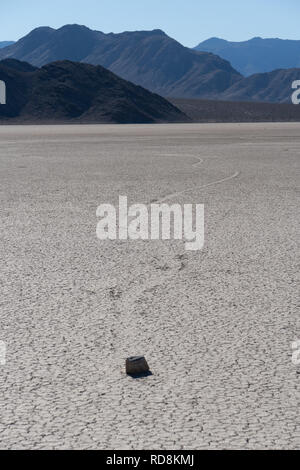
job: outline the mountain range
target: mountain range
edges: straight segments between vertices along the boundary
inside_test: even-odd
[[[270,72],[256,73],[246,77],[232,67],[228,61],[210,52],[186,48],[160,30],[127,32],[118,34],[95,31],[81,25],[66,25],[56,30],[49,27],[37,28],[15,43],[0,49],[0,59],[15,59],[28,62],[35,67],[42,67],[49,63],[66,60],[94,65],[101,65],[126,80],[167,98],[204,99],[232,101],[251,101],[291,103],[292,82],[300,79],[300,68],[279,68]],[[294,61],[297,65],[300,52],[296,51],[299,41],[265,40],[258,38],[242,43],[231,43],[217,38],[213,38],[197,46],[218,51],[232,47],[236,50],[244,65],[239,67],[249,68],[247,74],[254,66],[265,63],[265,68],[270,68],[273,60],[277,60],[276,64],[290,64],[288,57],[284,63],[283,47],[295,52]],[[278,57],[276,58],[276,43],[278,47]]]
[[[0,62],[0,79],[5,81],[7,90],[7,105],[0,105],[0,122],[53,122],[121,123],[185,122],[189,120],[186,115],[162,97],[122,79],[101,66],[96,66],[68,61],[61,61],[48,64],[41,68],[37,68],[25,62],[21,62],[14,59],[7,59]]]
[[[300,121],[300,106],[295,106],[291,104],[278,104],[220,101],[192,99],[182,99],[170,98],[171,103],[163,98],[129,82],[125,81],[102,67],[68,61],[60,61],[38,68],[27,63],[18,61],[14,59],[6,59],[0,63],[0,79],[4,79],[7,85],[7,105],[0,105],[0,123],[109,123],[197,122],[236,122],[279,121]]]
[[[160,30],[128,32],[117,34],[106,34],[78,25],[67,25],[57,30],[47,27],[37,28],[14,44],[0,50],[0,59],[12,58],[27,62],[38,67],[57,60],[68,60],[87,63],[95,65],[102,65],[123,78],[150,90],[163,96],[198,97],[206,97],[215,96],[243,78],[228,62],[210,53],[196,51],[183,46]]]
[[[284,40],[276,38],[264,39],[259,37],[255,37],[250,40],[241,42],[232,42],[217,38],[211,38],[199,44],[195,49],[199,51],[210,52],[217,55],[230,62],[232,66],[244,76],[249,76],[253,74],[269,72],[278,69],[300,68],[300,40]]]
[[[218,99],[225,101],[242,101],[257,102],[280,103],[291,103],[292,88],[292,83],[296,80],[300,80],[300,69],[282,69],[267,73],[259,74],[255,74],[245,78],[232,86],[218,96]]]

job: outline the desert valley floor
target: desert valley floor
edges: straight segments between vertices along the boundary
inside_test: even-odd
[[[20,449],[240,449],[300,449],[299,408],[300,367],[292,363],[292,342],[300,338],[299,297],[299,192],[300,124],[223,124],[63,126],[0,126],[1,309],[0,320],[0,340],[6,343],[6,365],[0,365],[0,447]],[[147,203],[171,194],[173,203],[204,203],[206,223],[205,248],[198,252],[185,252],[182,241],[120,242],[99,241],[96,236],[96,210],[100,203],[117,204],[119,195],[127,195],[130,203]],[[144,354],[154,375],[141,379],[128,378],[123,370],[126,356]]]

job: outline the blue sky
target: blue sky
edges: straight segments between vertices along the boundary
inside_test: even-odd
[[[279,37],[285,39],[300,39],[300,0],[49,0],[1,0],[0,7],[0,40],[17,40],[38,26],[50,26],[56,28],[69,23],[76,23],[83,24],[91,28],[107,32],[120,32],[125,30],[160,29],[187,46],[195,46],[201,41],[213,36],[235,41],[245,40],[255,36],[268,37]]]

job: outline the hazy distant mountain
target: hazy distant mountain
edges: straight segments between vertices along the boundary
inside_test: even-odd
[[[53,122],[73,120],[81,122],[122,123],[184,122],[189,120],[183,113],[165,99],[118,77],[103,67],[66,61],[51,63],[39,69],[34,67],[29,64],[12,59],[7,59],[0,62],[0,80],[5,80],[7,87],[7,105],[0,105],[0,121],[15,120],[19,122]]]
[[[300,40],[265,39],[257,37],[247,41],[241,42],[231,42],[217,38],[211,38],[199,44],[195,49],[201,51],[210,52],[218,55],[224,59],[228,60],[235,69],[245,76],[248,76],[257,73],[262,73],[284,68],[300,68]]]
[[[262,74],[255,74],[240,81],[218,96],[218,98],[222,100],[243,101],[250,101],[286,103],[291,103],[291,96],[294,90],[291,88],[293,81],[300,80],[300,68],[298,69],[284,69]]]
[[[240,74],[226,61],[212,54],[198,52],[183,46],[160,30],[129,32],[118,34],[106,34],[77,25],[67,25],[57,30],[46,27],[36,29],[13,45],[0,50],[0,59],[13,58],[26,61],[36,66],[41,66],[57,60],[69,60],[101,65],[109,69],[123,78],[164,96],[195,97],[208,97],[222,92],[241,78]]]
[[[14,44],[14,42],[12,41],[3,41],[1,42],[0,43],[0,49],[8,46]]]

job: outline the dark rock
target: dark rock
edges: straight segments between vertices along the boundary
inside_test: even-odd
[[[149,367],[145,358],[146,357],[140,356],[133,356],[135,357],[131,357],[127,358],[126,363],[126,373],[129,375],[134,376],[149,375],[150,373]]]

